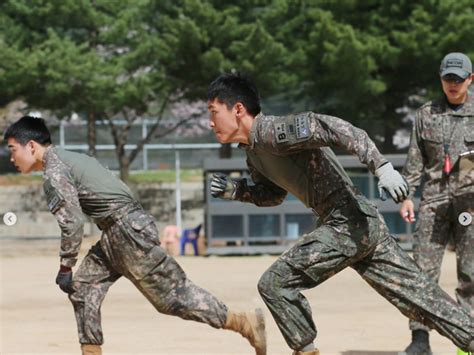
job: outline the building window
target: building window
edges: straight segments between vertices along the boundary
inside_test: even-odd
[[[243,230],[243,216],[239,215],[216,215],[212,217],[212,237],[215,238],[225,239],[228,238],[243,238],[244,235]]]

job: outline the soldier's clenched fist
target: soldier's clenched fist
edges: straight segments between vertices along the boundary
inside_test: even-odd
[[[237,181],[224,174],[220,173],[214,173],[211,182],[211,195],[216,198],[228,199],[230,200],[234,199],[237,185]]]

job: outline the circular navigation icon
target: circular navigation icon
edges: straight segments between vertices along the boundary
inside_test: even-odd
[[[8,226],[12,226],[16,224],[17,220],[17,216],[12,212],[8,212],[4,214],[3,218],[4,224]]]
[[[472,222],[472,215],[468,212],[463,212],[459,214],[458,219],[459,223],[464,226],[469,226]]]

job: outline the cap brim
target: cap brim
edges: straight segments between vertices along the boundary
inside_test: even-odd
[[[461,68],[457,68],[453,67],[452,68],[448,68],[442,71],[440,75],[443,77],[449,74],[453,74],[458,76],[463,79],[465,79],[471,74]]]

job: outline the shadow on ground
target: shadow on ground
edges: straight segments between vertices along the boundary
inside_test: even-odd
[[[347,351],[341,352],[341,355],[401,355],[405,354],[404,352],[388,351],[366,351],[362,350],[354,351],[351,350]]]

